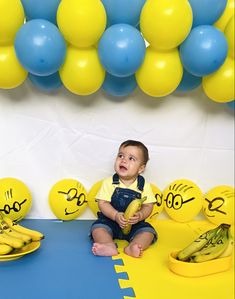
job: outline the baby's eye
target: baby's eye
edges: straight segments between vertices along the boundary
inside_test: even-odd
[[[123,154],[118,154],[119,159],[120,158],[123,158],[124,157]]]
[[[135,161],[136,159],[133,157],[129,157],[130,162],[131,161]]]

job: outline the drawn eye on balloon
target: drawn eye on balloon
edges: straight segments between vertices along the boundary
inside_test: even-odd
[[[0,212],[1,212],[8,216],[13,220],[19,220],[23,218],[28,212],[31,206],[32,201],[32,197],[30,192],[27,186],[21,181],[17,179],[13,178],[3,178],[1,179],[0,180]]]
[[[235,191],[233,187],[224,185],[220,185],[222,186],[217,186],[209,190],[204,196],[203,205],[203,209],[202,209],[204,214],[208,220],[215,224],[219,224],[223,223],[232,224],[234,223],[234,207]]]
[[[223,205],[225,201],[224,200],[224,199],[220,197],[217,197],[215,198],[210,201],[209,199],[205,198],[205,201],[209,202],[208,203],[208,210],[212,212],[216,212],[224,214],[225,214],[227,213],[219,209],[223,206]],[[215,217],[215,215],[211,215],[210,217]]]
[[[176,221],[183,222],[190,221],[198,214],[202,207],[202,193],[200,189],[196,184],[189,180],[181,179],[183,180],[177,180],[168,185],[163,192],[163,200],[165,209],[167,213],[170,217]]]
[[[147,219],[147,220],[151,220],[157,218],[158,215],[162,212],[163,208],[163,204],[162,193],[158,187],[151,183],[150,185],[153,193],[156,200],[156,202],[154,203],[152,212],[148,218]]]
[[[176,194],[175,196],[172,192],[168,193],[167,197],[164,201],[166,202],[166,206],[169,208],[172,208],[176,210],[180,209],[182,206],[184,204],[190,201],[195,199],[195,197],[194,197],[184,200],[181,194]]]
[[[156,203],[155,203],[159,208],[161,206],[163,202],[162,198],[162,194],[157,194],[159,193],[155,194]]]
[[[84,193],[80,193],[78,196],[78,190],[75,188],[71,188],[67,191],[69,192],[59,191],[58,190],[58,194],[62,194],[64,195],[66,200],[70,202],[70,201],[77,200],[76,206],[77,205],[79,207],[86,203],[87,203],[86,197]],[[77,212],[77,210],[70,212],[68,210],[66,206],[65,211],[65,215],[67,215],[72,214]]]
[[[21,206],[28,200],[26,199],[25,199],[20,202],[16,200],[14,201],[12,206],[8,205],[10,204],[5,204],[2,209],[0,207],[0,213],[1,211],[4,212],[6,214],[10,214],[11,210],[16,211],[14,212],[19,212],[21,210]],[[6,202],[13,199],[13,191],[11,187],[10,189],[5,192],[5,196]]]
[[[87,205],[87,193],[84,187],[81,183],[76,180],[72,179],[63,179],[55,184],[51,189],[49,193],[49,201],[50,207],[52,211],[58,219],[65,220],[71,220],[77,218],[85,209]]]

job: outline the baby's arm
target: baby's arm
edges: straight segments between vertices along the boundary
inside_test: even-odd
[[[142,206],[140,210],[135,213],[133,217],[129,218],[129,219],[128,223],[133,225],[134,224],[139,223],[137,222],[145,220],[148,216],[150,216],[151,213],[153,209],[153,203],[150,203],[146,204],[142,204]]]
[[[110,203],[110,202],[103,200],[98,200],[98,205],[100,210],[104,215],[112,220],[117,222],[121,228],[125,227],[127,223],[126,219],[124,217],[124,213],[119,212],[115,209],[114,209]]]

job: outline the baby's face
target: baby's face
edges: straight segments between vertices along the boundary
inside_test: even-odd
[[[127,146],[125,147],[121,147],[119,150],[115,163],[114,167],[116,172],[119,176],[121,178],[125,180],[129,180],[133,178],[135,178],[143,171],[145,167],[143,158],[143,154],[142,150],[138,147],[134,146]]]

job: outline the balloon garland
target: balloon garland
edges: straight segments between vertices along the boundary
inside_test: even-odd
[[[28,78],[35,87],[46,92],[55,90],[63,86],[76,95],[90,95],[102,88],[106,93],[117,97],[130,95],[138,86],[144,93],[152,97],[157,98],[168,95],[175,91],[188,92],[202,85],[203,90],[209,99],[219,103],[229,103],[234,101],[234,0],[127,0],[49,0],[0,0],[0,89],[12,89],[18,87]]]

